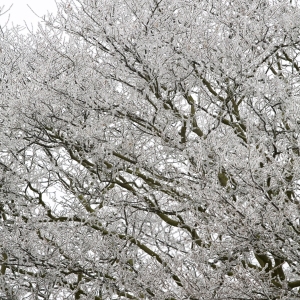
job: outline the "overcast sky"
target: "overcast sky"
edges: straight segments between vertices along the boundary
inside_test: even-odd
[[[54,13],[56,12],[56,5],[54,0],[0,0],[0,7],[5,6],[5,9],[8,9],[12,5],[13,5],[9,12],[4,15],[0,16],[0,23],[2,27],[5,23],[10,15],[9,27],[12,23],[15,25],[24,25],[24,19],[28,25],[32,24],[35,29],[39,19],[30,9],[27,5],[28,5],[40,16],[47,14],[47,11]]]

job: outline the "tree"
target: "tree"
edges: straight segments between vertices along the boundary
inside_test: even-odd
[[[252,0],[213,1],[177,0],[124,0],[106,1],[79,0],[60,2],[57,16],[50,16],[36,34],[24,36],[6,30],[1,41],[1,224],[1,299],[221,299],[298,299],[300,283],[300,257],[299,190],[300,168],[299,133],[300,12],[297,2]]]

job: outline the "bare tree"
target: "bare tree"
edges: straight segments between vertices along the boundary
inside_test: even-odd
[[[1,172],[1,218],[0,245],[2,255],[0,285],[2,299],[191,299],[300,299],[300,256],[299,193],[300,167],[299,134],[300,10],[297,2],[252,0],[213,1],[179,0],[78,0],[60,2],[58,16],[48,18],[36,35],[20,36],[7,31],[1,42],[1,132],[0,162]]]

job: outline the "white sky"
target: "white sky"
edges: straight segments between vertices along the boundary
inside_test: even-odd
[[[39,22],[39,18],[33,13],[27,5],[29,5],[36,14],[40,16],[46,15],[48,11],[52,13],[56,13],[56,7],[55,0],[0,0],[0,7],[4,6],[6,11],[13,3],[12,9],[4,15],[0,16],[0,25],[3,26],[10,16],[10,19],[8,25],[11,28],[11,24],[24,26],[25,24],[24,22],[25,20],[29,27],[33,26],[35,30],[37,27],[37,23]]]

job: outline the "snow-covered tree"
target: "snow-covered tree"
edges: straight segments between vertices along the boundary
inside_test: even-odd
[[[1,253],[0,299],[153,299],[157,300],[202,299],[299,299],[300,275],[300,144],[300,9],[297,2],[258,0],[86,0],[66,1],[58,2],[58,16],[49,16],[37,33],[25,36],[9,31],[1,35],[0,104],[0,163],[1,175],[0,204],[0,240]]]

